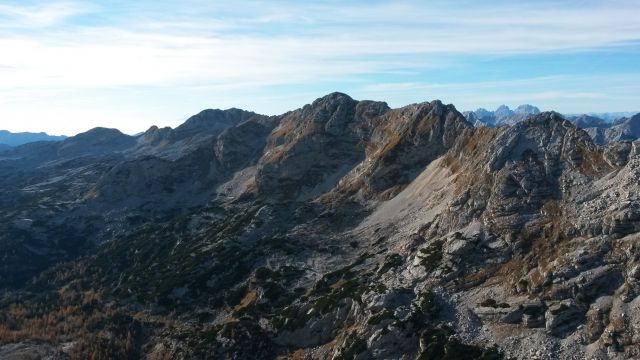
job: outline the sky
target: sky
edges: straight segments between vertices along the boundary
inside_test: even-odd
[[[236,107],[272,115],[298,108],[328,93],[341,90],[356,99],[386,100],[392,108],[435,99],[454,104],[459,111],[527,103],[566,113],[640,111],[640,0],[510,1],[469,0],[455,1],[336,1],[219,1],[215,0],[151,1],[0,1],[0,128],[12,131],[45,131],[51,134],[73,135],[97,126],[116,128],[131,134],[143,131],[153,125],[174,127],[202,109]]]

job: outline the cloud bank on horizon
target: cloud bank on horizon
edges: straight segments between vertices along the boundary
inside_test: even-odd
[[[217,2],[193,0],[176,2],[87,1],[0,1],[0,128],[16,131],[40,131],[71,135],[96,126],[115,127],[132,134],[153,125],[174,127],[190,115],[208,107],[238,107],[268,114],[277,114],[297,107],[331,91],[343,91],[358,99],[384,100],[395,106],[438,98],[455,105],[459,110],[529,103],[563,112],[640,111],[640,23],[636,18],[640,11],[640,0],[532,1],[373,1],[267,1]]]

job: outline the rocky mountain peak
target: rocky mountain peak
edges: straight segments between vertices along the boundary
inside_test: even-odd
[[[94,141],[107,141],[120,138],[128,136],[124,134],[117,129],[112,128],[96,127],[85,132],[75,135],[72,140],[75,141],[87,141],[85,140]]]
[[[539,108],[535,106],[528,104],[522,104],[524,105],[519,105],[514,111],[515,113],[524,114],[539,114],[540,112]]]
[[[476,115],[482,118],[485,117],[491,116],[492,114],[492,112],[484,108],[478,108],[475,112]]]
[[[340,92],[333,92],[316,99],[312,102],[311,107],[316,107],[333,103],[355,102],[355,100],[348,95],[344,93]]]
[[[505,105],[501,105],[494,111],[490,111],[480,108],[472,112],[465,112],[465,117],[477,127],[485,126],[494,127],[509,126],[519,122],[529,117],[529,116],[539,114],[540,110],[535,106],[527,104],[523,104],[518,106],[514,111]]]
[[[339,191],[350,194],[360,184],[366,184],[363,189],[365,196],[379,196],[389,190],[396,191],[409,182],[417,167],[424,166],[451,147],[460,133],[471,126],[453,105],[446,105],[438,100],[414,104],[398,109],[390,109],[386,103],[370,101],[357,101],[344,94],[332,93],[315,101],[311,104],[286,115],[269,137],[265,154],[259,162],[257,178],[258,190],[264,194],[274,195],[276,191],[284,191],[283,196],[314,196],[328,191],[340,183]]]
[[[98,127],[64,140],[60,143],[57,151],[59,156],[65,157],[76,156],[83,154],[101,154],[116,151],[123,151],[132,147],[137,143],[134,137],[124,134],[116,129],[104,128]]]
[[[499,106],[498,106],[494,112],[496,115],[497,116],[506,116],[512,113],[512,111],[509,107],[509,106],[503,104]]]
[[[225,129],[243,122],[256,115],[254,112],[232,108],[227,110],[213,109],[207,109],[189,118],[181,125],[175,129],[175,138],[181,139],[200,134],[205,136],[218,134]]]
[[[146,146],[157,146],[170,141],[174,139],[174,131],[169,127],[160,128],[156,125],[152,126],[139,137],[138,140],[139,144]]]
[[[594,149],[593,143],[588,134],[576,127],[557,112],[544,112],[528,118],[506,129],[496,140],[493,145],[495,151],[489,166],[493,170],[500,168],[508,161],[517,161],[526,156],[533,155],[538,159],[553,159],[557,162],[562,157],[574,166],[579,166],[582,159],[581,151],[585,149]]]
[[[553,122],[557,122],[564,123],[568,121],[563,115],[557,112],[553,111],[547,111],[543,112],[540,112],[520,122],[526,127],[533,123],[533,124],[537,123],[546,124],[552,124]],[[566,126],[570,126],[569,124],[565,124]]]
[[[612,124],[600,118],[593,116],[584,114],[577,116],[570,118],[570,119],[577,127],[582,128],[590,128],[594,127],[599,128],[606,128],[611,126]]]
[[[385,103],[369,101],[357,101],[342,93],[333,93],[316,100],[312,103],[292,112],[285,114],[268,138],[265,152],[258,165],[257,184],[260,193],[290,197],[301,196],[301,192],[317,193],[330,189],[336,181],[360,159],[364,156],[364,150],[373,130],[381,119],[380,117],[390,109]],[[303,184],[307,191],[300,188]]]
[[[472,128],[471,124],[465,120],[464,116],[457,111],[453,105],[446,105],[437,99],[433,101],[410,105],[402,108],[392,110],[385,114],[384,120],[373,132],[371,141],[368,146],[367,159],[363,164],[361,180],[364,184],[363,191],[364,195],[386,198],[398,192],[416,176],[419,171],[452,148],[459,137]],[[360,182],[351,180],[352,186]]]
[[[607,122],[604,120],[584,115],[573,119],[577,126],[584,128],[587,133],[593,138],[596,143],[601,145],[610,144],[621,141],[632,141],[640,138],[640,114],[637,114],[629,118],[623,118],[619,119],[614,122]]]

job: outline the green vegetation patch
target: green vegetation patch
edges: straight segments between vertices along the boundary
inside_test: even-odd
[[[377,271],[378,274],[383,274],[389,271],[390,269],[399,267],[400,266],[404,263],[404,258],[400,255],[396,253],[394,253],[386,256],[383,262]]]
[[[488,298],[480,303],[479,305],[484,307],[501,308],[509,308],[510,306],[509,304],[505,303],[499,303],[495,300],[491,298]]]
[[[422,314],[430,318],[436,318],[440,312],[440,308],[437,302],[436,295],[432,290],[428,290],[420,294],[418,301],[418,308]]]
[[[440,264],[443,258],[443,250],[444,240],[436,240],[430,244],[425,248],[421,249],[418,256],[421,260],[420,261],[421,265],[424,266],[426,271],[429,272],[435,270]]]

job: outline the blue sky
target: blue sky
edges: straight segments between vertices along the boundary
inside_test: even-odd
[[[238,107],[266,114],[278,114],[298,107],[332,91],[343,91],[358,99],[384,100],[394,107],[438,98],[463,110],[529,103],[563,112],[640,111],[640,0],[536,1],[236,1],[0,1],[0,128],[16,131],[39,131],[71,135],[96,126],[114,127],[133,134],[154,125],[175,126],[202,109]]]

